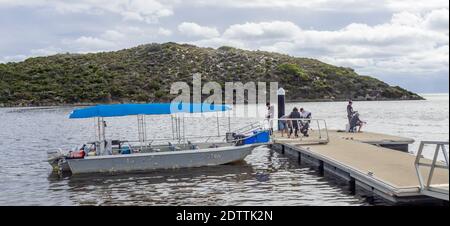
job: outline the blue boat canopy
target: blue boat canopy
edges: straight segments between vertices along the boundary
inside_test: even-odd
[[[142,104],[123,104],[103,105],[99,105],[82,109],[75,110],[70,114],[69,119],[79,119],[101,117],[117,117],[137,115],[161,115],[181,113],[196,113],[217,112],[221,112],[231,110],[231,108],[227,105],[201,104],[183,103],[164,103]]]

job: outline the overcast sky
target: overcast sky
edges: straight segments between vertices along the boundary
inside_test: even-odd
[[[355,68],[358,73],[379,78],[393,85],[399,85],[416,92],[449,92],[449,0],[251,0],[69,0],[0,0],[0,62],[20,61],[28,57],[50,55],[63,52],[92,52],[117,50],[151,42],[163,43],[171,41],[209,47],[232,46],[245,49],[274,51],[301,57],[317,58],[327,63]]]

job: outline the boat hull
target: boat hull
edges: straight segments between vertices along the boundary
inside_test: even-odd
[[[242,160],[251,153],[254,148],[261,145],[245,145],[241,146],[233,146],[209,149],[182,151],[165,152],[141,154],[106,156],[89,157],[82,159],[66,159],[72,173],[73,174],[100,173],[111,173],[126,172],[145,171],[163,169],[174,169],[206,166],[221,165],[230,163]]]

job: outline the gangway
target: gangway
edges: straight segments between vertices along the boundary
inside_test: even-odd
[[[446,169],[449,170],[449,159],[446,147],[449,145],[449,142],[429,141],[422,141],[419,147],[415,163],[416,172],[419,180],[421,193],[427,196],[433,197],[439,199],[449,201],[449,184],[437,184],[433,183],[433,179],[434,173],[436,168]],[[434,151],[433,159],[431,161],[424,158],[423,153],[426,145],[435,145],[436,147]],[[442,153],[444,158],[444,162],[438,160],[439,153]],[[429,171],[424,176],[422,168],[427,168]]]

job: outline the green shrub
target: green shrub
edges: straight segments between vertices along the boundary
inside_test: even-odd
[[[159,99],[160,98],[162,98],[167,95],[166,94],[164,91],[160,90],[159,90],[155,92],[155,97]]]
[[[302,80],[304,81],[309,80],[309,77],[304,70],[297,65],[298,64],[283,63],[278,66],[278,70],[283,73],[286,74],[293,75],[298,77]]]

